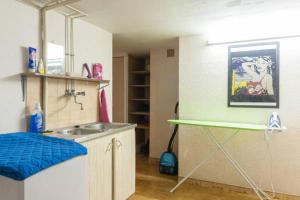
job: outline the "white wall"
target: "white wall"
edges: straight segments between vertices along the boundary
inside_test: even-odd
[[[170,126],[167,122],[168,119],[174,118],[174,109],[175,105],[178,100],[178,78],[179,74],[178,57],[178,47],[175,48],[175,57],[167,57],[167,50],[166,48],[151,50],[150,53],[151,86],[150,89],[151,94],[150,117],[150,157],[159,158],[160,156],[167,148],[169,140],[173,131],[173,126]],[[177,152],[177,145],[174,146],[174,151]]]
[[[0,133],[25,130],[26,126],[25,119],[25,105],[22,101],[22,97],[20,77],[20,73],[24,72],[27,62],[27,47],[30,46],[39,48],[39,14],[37,10],[14,0],[1,0],[0,5],[1,9],[0,18],[1,29],[0,34],[0,45],[1,43],[0,53],[1,57],[0,62],[0,67],[1,71],[0,76],[0,89],[1,93],[0,102]]]
[[[39,48],[40,41],[39,26],[40,22],[38,10],[17,1],[5,0],[0,1],[0,7],[4,8],[0,14],[0,22],[1,26],[0,39],[1,47],[0,52],[2,56],[0,62],[1,66],[0,83],[1,98],[0,101],[0,113],[6,113],[0,116],[0,133],[5,132],[9,132],[25,130],[26,126],[25,115],[25,105],[22,99],[20,76],[18,75],[26,70],[27,60],[27,47],[31,46]],[[85,62],[89,63],[99,62],[103,64],[104,68],[104,78],[112,80],[112,34],[97,27],[81,20],[76,20],[74,25],[75,49],[75,65],[76,71],[81,72],[81,65]],[[64,34],[64,21],[63,17],[56,13],[51,12],[48,22],[50,27],[54,26],[53,31],[50,30],[49,41],[59,44],[63,44]],[[109,114],[111,118],[111,85],[106,90]]]
[[[75,59],[75,69],[77,72],[81,72],[83,62],[84,63],[88,63],[91,68],[91,63],[101,63],[103,66],[103,79],[107,80],[111,80],[110,86],[106,87],[105,89],[107,101],[109,117],[112,121],[112,86],[113,82],[112,77],[112,33],[106,31],[100,28],[81,20],[76,20],[74,23]]]
[[[46,12],[46,27],[47,37],[47,41],[52,43],[64,46],[65,44],[65,16],[53,10],[49,10],[51,11]]]
[[[299,88],[300,82],[299,76],[300,72],[299,66],[300,60],[299,54],[300,50],[300,38],[288,39],[279,40],[280,44],[280,109],[253,108],[237,108],[227,107],[228,45],[216,45],[208,46],[201,36],[180,37],[179,69],[180,73],[179,97],[180,105],[180,118],[185,119],[254,123],[266,124],[270,114],[274,109],[280,114],[283,124],[287,126],[288,130],[281,134],[277,134],[272,137],[271,144],[271,150],[273,157],[273,180],[276,191],[284,193],[300,195],[300,123],[300,108],[299,104],[300,100]],[[264,158],[267,148],[263,132],[253,132],[241,131],[239,135],[229,143],[226,147],[241,164],[255,181],[259,182],[262,179],[261,183],[265,189],[271,190],[268,180],[271,170],[269,157]],[[182,176],[194,167],[198,162],[206,157],[215,147],[204,134],[206,131],[200,128],[185,126],[181,126],[179,140],[180,175]],[[193,178],[210,181],[241,186],[248,186],[233,169],[222,154],[218,153],[215,157],[194,174]],[[220,129],[213,129],[213,133],[222,141],[233,131]],[[265,159],[267,164],[264,171]]]

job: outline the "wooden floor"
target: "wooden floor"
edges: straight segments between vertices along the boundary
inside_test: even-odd
[[[176,185],[177,181],[177,177],[159,174],[158,169],[158,163],[153,162],[149,162],[148,159],[142,156],[137,156],[137,172],[136,193],[129,200],[257,200],[258,198],[253,194],[249,194],[249,192],[225,191],[223,189],[216,187],[203,186],[190,182],[185,183],[173,193],[170,193],[169,190]],[[278,199],[297,199],[295,198],[275,198]]]

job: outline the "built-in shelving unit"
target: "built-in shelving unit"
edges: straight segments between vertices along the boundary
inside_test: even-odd
[[[144,153],[148,154],[149,150],[149,140],[150,108],[150,55],[145,55],[143,56],[129,56],[128,81],[128,119],[130,123],[137,123],[138,125],[136,128],[136,133],[137,149]]]

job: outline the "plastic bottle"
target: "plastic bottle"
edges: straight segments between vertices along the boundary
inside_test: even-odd
[[[94,64],[93,65],[93,78],[94,78],[98,80],[102,80],[102,74],[103,68],[102,64],[98,63]]]
[[[37,69],[38,73],[43,74],[45,74],[45,71],[43,61],[41,58],[38,65],[38,71]]]
[[[36,103],[35,106],[35,107],[30,116],[30,126],[29,131],[35,133],[42,133],[43,129],[43,114],[40,103]]]
[[[37,50],[35,48],[29,47],[28,50],[29,56],[28,67],[28,71],[31,73],[36,73],[36,56]]]

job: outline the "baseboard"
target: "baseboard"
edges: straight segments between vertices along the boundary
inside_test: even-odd
[[[219,183],[212,182],[200,180],[189,178],[187,181],[188,184],[196,184],[202,187],[204,187],[218,190],[228,192],[235,192],[245,194],[255,194],[253,190],[249,188],[242,187],[230,185]],[[278,199],[283,200],[300,200],[300,197],[298,196],[291,195],[279,193],[276,193],[275,196],[274,200]],[[149,157],[147,161],[151,164],[159,164],[159,159],[157,158]],[[267,191],[267,193],[271,196],[273,195],[272,192]],[[178,181],[182,179],[182,177],[178,177]]]
[[[158,166],[159,162],[159,158],[157,158],[149,157],[148,160],[149,163],[152,164],[157,164]]]
[[[185,182],[189,184],[199,185],[199,186],[217,190],[227,192],[235,192],[245,194],[251,194],[255,195],[254,191],[252,189],[248,188],[230,185],[219,183],[212,182],[194,179],[190,179],[192,178],[189,179]],[[298,196],[291,195],[279,193],[275,193],[275,197],[274,200],[278,199],[283,200],[300,200],[300,197]],[[271,197],[273,195],[272,192],[266,191]],[[181,180],[182,178],[183,177],[179,177],[178,180]]]

